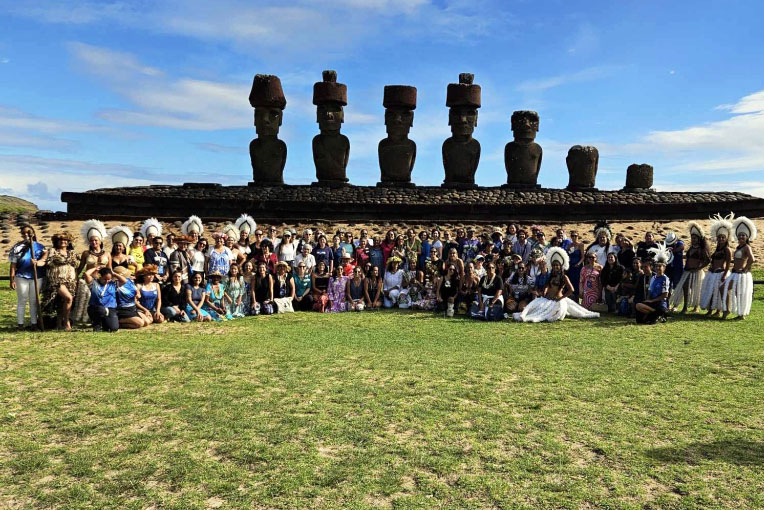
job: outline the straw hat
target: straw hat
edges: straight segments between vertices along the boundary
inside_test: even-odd
[[[129,269],[122,266],[117,266],[112,269],[112,272],[123,277],[128,278],[131,276],[130,271]]]
[[[155,275],[158,274],[158,266],[153,264],[145,264],[141,269],[136,272],[136,277],[141,277],[145,275],[151,274]]]

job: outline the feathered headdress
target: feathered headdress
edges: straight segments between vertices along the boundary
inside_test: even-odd
[[[149,235],[153,235],[155,237],[160,237],[163,231],[161,223],[155,218],[148,218],[144,222],[140,228],[140,232],[144,238],[148,238]]]
[[[612,238],[612,231],[607,221],[601,221],[596,224],[593,230],[595,240],[599,238],[600,235],[604,233],[609,242]]]
[[[232,223],[227,223],[222,229],[222,233],[226,235],[229,238],[233,238],[237,242],[240,236],[240,232],[238,228]]]
[[[546,258],[548,266],[551,268],[553,262],[560,262],[562,266],[563,271],[567,271],[569,268],[569,257],[567,253],[564,249],[557,247],[552,247],[547,250]]]
[[[732,222],[734,218],[734,213],[730,213],[727,217],[722,217],[719,213],[710,218],[713,220],[710,230],[710,235],[712,239],[716,240],[719,234],[724,234],[729,239],[733,230]]]
[[[132,231],[127,227],[123,225],[119,225],[112,228],[108,231],[108,235],[112,244],[113,245],[117,243],[122,243],[125,247],[129,246],[133,238]]]
[[[741,232],[747,234],[748,238],[748,242],[754,241],[757,236],[757,228],[753,221],[743,215],[734,220],[734,222],[732,223],[736,238]]]
[[[107,234],[106,228],[102,222],[96,219],[92,219],[83,223],[81,230],[81,234],[84,240],[87,242],[93,237],[96,237],[103,241]]]
[[[702,239],[705,235],[701,225],[694,221],[690,221],[688,224],[688,229],[690,236],[695,235]]]
[[[197,232],[200,236],[204,231],[204,227],[202,221],[198,216],[192,215],[182,224],[181,230],[184,235],[188,235],[192,232]]]
[[[649,248],[648,251],[652,256],[652,260],[656,263],[669,264],[673,261],[673,252],[668,248],[664,242],[657,242],[657,248]]]
[[[244,213],[236,220],[234,225],[241,232],[245,232],[249,236],[252,232],[256,230],[256,223],[254,219],[250,216],[248,214]]]

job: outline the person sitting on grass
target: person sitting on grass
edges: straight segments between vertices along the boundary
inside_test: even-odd
[[[447,265],[446,273],[436,281],[436,300],[439,310],[445,309],[447,317],[453,317],[455,310],[455,301],[459,288],[459,284],[460,280],[458,271],[454,262]],[[434,249],[432,253],[437,253]]]
[[[142,268],[136,272],[137,288],[137,306],[144,313],[144,317],[148,317],[153,322],[158,323],[162,323],[165,319],[161,312],[161,308],[162,304],[159,286],[154,280],[157,275],[158,266],[151,264],[145,264]],[[161,237],[156,237],[152,240],[161,240]]]
[[[639,324],[653,324],[658,321],[662,322],[666,321],[665,315],[668,308],[668,300],[671,289],[670,281],[665,272],[666,265],[670,258],[670,253],[663,243],[658,243],[658,247],[647,250],[653,254],[653,268],[655,273],[651,278],[648,287],[647,299],[640,302],[635,305],[636,322]]]
[[[347,311],[346,297],[346,283],[347,277],[344,276],[342,267],[336,267],[329,280],[327,294],[329,301],[329,308],[325,311],[330,312],[343,312]]]
[[[188,322],[191,321],[186,313],[186,293],[183,282],[183,272],[180,270],[176,270],[171,273],[170,281],[162,288],[161,312],[169,321]]]
[[[364,280],[364,293],[366,308],[374,310],[378,309],[382,307],[382,289],[383,285],[379,267],[373,264],[369,269]]]
[[[408,290],[407,291],[408,283],[404,276],[404,271],[400,268],[402,260],[397,256],[391,256],[388,260],[388,266],[383,281],[383,293],[384,299],[383,301],[385,308],[391,308],[399,304],[400,300],[406,297]]]
[[[363,270],[360,266],[356,266],[353,270],[352,278],[347,278],[346,285],[345,294],[347,302],[347,307],[348,311],[363,311],[365,307],[364,298],[364,285]]]
[[[120,279],[116,294],[117,310],[117,315],[119,319],[119,325],[121,329],[138,329],[146,326],[151,323],[151,316],[137,308],[137,288],[130,276],[130,270],[121,266],[112,269],[115,275],[123,277],[124,281]]]
[[[119,321],[117,313],[117,302],[116,298],[117,288],[117,283],[124,284],[127,278],[119,274],[114,274],[110,268],[98,265],[91,268],[84,273],[84,278],[91,291],[87,311],[95,332],[105,331],[114,332],[119,329]]]
[[[307,267],[305,261],[300,261],[297,265],[296,270],[292,276],[295,290],[295,296],[293,302],[293,309],[296,311],[310,311],[313,307],[312,284],[312,276],[306,272]]]
[[[186,313],[190,320],[194,320],[200,322],[211,321],[212,319],[209,313],[203,308],[206,300],[206,293],[205,289],[202,285],[202,273],[196,272],[191,278],[191,283],[186,285]]]
[[[226,304],[231,299],[226,296],[225,286],[222,282],[223,274],[218,270],[212,272],[208,275],[209,281],[206,287],[206,299],[204,304],[204,308],[209,314],[213,321],[218,322],[233,319],[226,312]]]

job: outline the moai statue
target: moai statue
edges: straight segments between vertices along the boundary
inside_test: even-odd
[[[257,137],[251,141],[249,149],[253,171],[253,181],[250,185],[283,185],[283,172],[287,156],[287,145],[277,137],[281,123],[286,102],[278,76],[256,74],[254,78],[249,98],[249,102],[255,110],[254,119]]]
[[[534,141],[539,128],[539,117],[536,111],[514,111],[511,118],[511,124],[514,140],[505,146],[505,166],[507,173],[507,184],[501,186],[506,188],[529,189],[539,188],[537,180],[541,165],[543,152],[541,146]]]
[[[384,87],[383,105],[385,109],[385,123],[388,136],[379,142],[378,151],[381,179],[377,186],[400,187],[416,187],[411,181],[411,174],[415,163],[416,153],[416,143],[408,138],[409,131],[413,124],[414,110],[416,108],[417,90],[414,86],[396,85],[389,85]]]
[[[566,160],[569,176],[569,183],[566,189],[574,191],[596,191],[595,184],[599,156],[597,148],[592,146],[587,146],[575,145],[570,148]]]
[[[442,148],[443,161],[445,172],[445,180],[441,187],[450,188],[476,188],[475,175],[479,162],[481,148],[479,142],[473,138],[473,133],[477,123],[478,113],[477,109],[481,107],[481,89],[479,85],[473,84],[474,74],[462,73],[459,77],[459,83],[448,84],[446,106],[450,108],[449,113],[449,124],[451,128],[452,136],[444,141]]]
[[[626,185],[623,189],[623,191],[641,192],[650,191],[655,191],[652,189],[653,183],[653,167],[648,164],[631,164],[627,169]]]
[[[311,184],[318,186],[344,186],[348,181],[346,174],[346,169],[348,162],[350,145],[347,137],[339,132],[344,121],[344,113],[343,108],[347,103],[347,88],[345,84],[337,83],[337,71],[323,71],[323,81],[314,84],[313,95],[313,103],[317,108],[317,121],[319,125],[320,133],[314,137],[312,142],[313,156],[318,181]]]

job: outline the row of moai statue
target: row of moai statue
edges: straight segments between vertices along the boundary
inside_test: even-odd
[[[473,74],[459,74],[459,82],[448,84],[446,98],[452,135],[443,142],[442,154],[445,177],[442,187],[465,189],[476,188],[475,179],[481,152],[480,143],[473,136],[481,103],[481,87],[473,82]],[[346,175],[350,146],[348,138],[341,133],[347,99],[347,85],[337,82],[336,71],[323,71],[323,81],[314,84],[313,97],[320,133],[313,138],[312,147],[317,180],[313,185],[334,187],[346,185],[349,181]],[[278,136],[286,101],[278,76],[257,74],[254,78],[249,100],[255,111],[254,120],[257,136],[249,145],[253,173],[253,186],[283,186],[283,172],[287,155],[287,146]],[[389,85],[384,87],[383,101],[387,137],[379,142],[378,151],[381,179],[376,186],[399,187],[414,187],[411,177],[416,158],[416,143],[408,138],[417,102],[417,88],[405,85]],[[514,139],[505,146],[506,188],[521,189],[539,189],[538,179],[543,153],[541,146],[534,141],[539,128],[539,117],[536,111],[514,111],[511,117],[511,127]],[[596,147],[576,145],[570,148],[566,161],[570,179],[567,189],[577,191],[594,190],[599,157]],[[625,191],[644,191],[652,188],[653,167],[643,164],[629,166]]]

